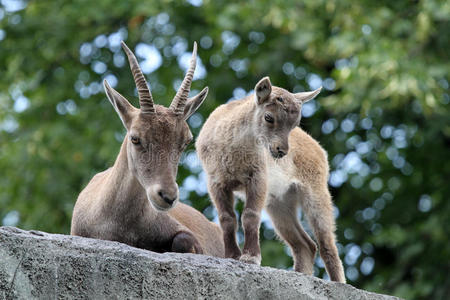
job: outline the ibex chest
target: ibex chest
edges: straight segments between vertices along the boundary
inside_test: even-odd
[[[293,167],[289,157],[284,157],[286,158],[276,160],[270,158],[267,161],[267,192],[269,201],[272,198],[283,199],[287,193],[297,188],[300,184],[299,180],[294,176]]]
[[[285,159],[280,159],[276,161],[272,157],[267,157],[264,169],[266,181],[267,195],[266,206],[268,201],[277,200],[283,200],[287,194],[293,192],[297,192],[297,190],[301,185],[300,181],[294,175],[294,170],[291,161],[287,156]],[[245,201],[245,190],[243,186],[234,193],[239,198]]]

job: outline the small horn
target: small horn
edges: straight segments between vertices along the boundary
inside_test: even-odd
[[[122,47],[127,55],[136,86],[138,91],[140,105],[141,113],[153,113],[155,112],[153,99],[142,71],[139,66],[138,62],[135,56],[132,51],[128,48],[126,44],[122,40]]]
[[[197,44],[198,43],[194,42],[193,50],[189,68],[181,85],[170,106],[170,110],[171,109],[178,115],[183,115],[184,111],[184,107],[188,98],[189,93],[192,81],[196,66],[197,50]]]
[[[301,102],[299,103],[304,103],[314,98],[321,92],[322,88],[322,86],[317,89],[313,91],[305,92],[301,92],[294,94],[295,97],[297,101]]]

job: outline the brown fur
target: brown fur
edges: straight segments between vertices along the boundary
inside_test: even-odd
[[[190,81],[185,79],[182,92],[176,94],[176,102],[169,108],[153,104],[153,100],[134,56],[128,48],[123,46],[130,58],[130,63],[140,95],[141,110],[135,108],[121,95],[105,82],[105,89],[109,99],[119,115],[127,131],[118,156],[113,167],[94,176],[79,196],[75,205],[72,219],[71,234],[87,237],[117,241],[137,247],[159,252],[173,251],[180,252],[202,253],[220,257],[224,257],[224,249],[220,227],[210,221],[200,213],[187,205],[178,202],[178,186],[175,182],[180,155],[193,137],[185,120],[196,110],[206,97],[207,88],[194,97],[187,99],[187,92],[190,87]],[[192,75],[195,67],[195,46],[194,48],[194,62],[187,73]]]
[[[297,207],[301,207],[313,229],[319,245],[320,253],[330,277],[333,281],[345,282],[345,277],[335,243],[335,227],[331,197],[327,188],[328,168],[327,155],[317,142],[297,126],[300,120],[301,104],[316,96],[320,91],[292,94],[285,90],[277,87],[272,87],[269,78],[264,78],[255,86],[255,95],[220,106],[213,112],[203,126],[196,143],[197,151],[208,177],[208,186],[211,197],[217,208],[224,238],[226,256],[252,263],[260,264],[259,230],[261,210],[265,207],[271,218],[277,233],[291,248],[294,258],[294,270],[312,275],[314,259],[316,252],[316,244],[303,229],[298,220]],[[246,201],[242,216],[245,240],[242,253],[236,241],[237,224],[234,209],[233,193],[242,193],[242,197]]]

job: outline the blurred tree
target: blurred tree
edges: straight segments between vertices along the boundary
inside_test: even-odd
[[[450,3],[443,0],[414,1],[320,0],[291,1],[271,0],[239,2],[200,0],[178,1],[115,1],[111,0],[45,1],[2,0],[0,6],[0,172],[0,219],[3,225],[16,225],[23,228],[68,233],[72,208],[78,193],[93,175],[113,164],[124,134],[122,126],[104,95],[100,82],[105,78],[137,105],[135,87],[119,42],[124,39],[136,53],[148,78],[156,101],[167,106],[182,78],[193,42],[199,40],[201,60],[192,89],[210,86],[208,100],[189,121],[195,135],[208,115],[219,104],[246,95],[263,75],[269,75],[274,84],[296,92],[324,85],[325,90],[317,99],[304,106],[302,126],[328,150],[331,167],[330,185],[335,199],[339,244],[349,283],[361,288],[411,299],[444,299],[450,295],[450,254],[449,189],[450,167],[449,153],[450,137],[449,91]],[[216,217],[206,192],[203,175],[192,145],[185,155],[179,171],[180,197],[212,218]],[[293,264],[286,250],[275,238],[270,222],[265,221],[262,227],[263,265],[285,268]],[[323,262],[317,258],[316,276],[324,276]]]

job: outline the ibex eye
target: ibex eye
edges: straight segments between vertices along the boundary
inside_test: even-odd
[[[136,145],[139,144],[140,144],[140,139],[137,137],[132,136],[131,138],[131,142]]]
[[[269,114],[266,113],[264,116],[265,121],[267,121],[267,122],[272,124],[273,122],[274,124],[274,120],[273,117]]]

